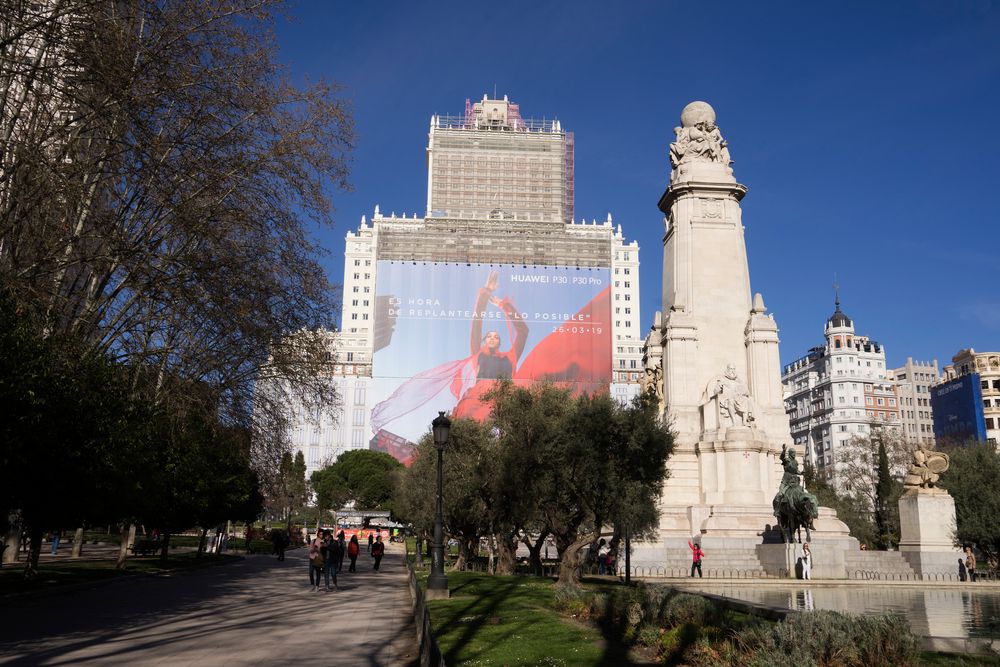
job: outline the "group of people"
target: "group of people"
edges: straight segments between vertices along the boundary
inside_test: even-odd
[[[311,591],[316,592],[324,590],[329,591],[337,589],[337,575],[342,572],[345,555],[349,560],[348,572],[356,572],[356,562],[360,552],[360,545],[356,535],[352,535],[348,542],[345,538],[345,533],[341,530],[335,538],[331,530],[323,530],[316,535],[309,545],[309,571]],[[380,535],[376,538],[369,534],[369,551],[374,561],[373,570],[378,571],[385,552],[385,546]]]

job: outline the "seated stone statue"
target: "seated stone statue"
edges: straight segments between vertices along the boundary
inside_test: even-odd
[[[708,401],[715,399],[717,403],[720,421],[726,421],[729,426],[750,426],[756,419],[756,408],[747,388],[739,378],[734,365],[728,364],[724,376],[715,378],[710,383],[706,392]]]
[[[912,453],[913,462],[903,480],[904,486],[908,488],[933,488],[939,480],[940,474],[946,471],[950,464],[950,457],[943,452],[929,451],[922,445]]]

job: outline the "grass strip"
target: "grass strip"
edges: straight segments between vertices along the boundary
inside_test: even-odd
[[[497,576],[466,572],[453,572],[448,574],[451,599],[428,602],[433,631],[446,662],[451,667],[466,665],[486,666],[521,665],[582,666],[607,664],[600,630],[568,619],[554,609],[554,582],[548,579],[513,576]],[[426,588],[427,570],[416,573],[421,586]]]
[[[61,587],[105,580],[130,575],[155,575],[188,570],[214,565],[226,564],[240,560],[238,556],[222,554],[204,554],[199,560],[193,552],[170,555],[164,566],[158,557],[138,558],[128,558],[126,570],[115,569],[115,560],[68,562],[41,565],[36,577],[30,581],[23,578],[23,563],[14,564],[0,569],[0,595],[12,594],[56,589]]]

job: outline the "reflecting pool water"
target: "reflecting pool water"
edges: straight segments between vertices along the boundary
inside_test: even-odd
[[[768,606],[798,610],[822,609],[863,614],[874,614],[894,611],[903,614],[909,621],[914,632],[929,637],[982,638],[1000,639],[1000,588],[925,587],[875,585],[763,585],[695,583],[673,586],[680,589],[710,593]]]

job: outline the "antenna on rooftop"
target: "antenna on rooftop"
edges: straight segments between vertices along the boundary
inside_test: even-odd
[[[494,94],[493,98],[494,100],[497,99],[497,86],[495,82],[494,85]]]
[[[839,284],[837,281],[837,275],[834,271],[834,278],[833,287],[835,291],[835,304],[838,309],[839,307]]]

